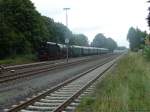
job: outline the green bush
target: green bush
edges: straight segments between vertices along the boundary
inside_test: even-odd
[[[10,65],[23,64],[27,63],[36,62],[37,60],[37,58],[35,54],[25,54],[23,55],[15,55],[2,60],[0,60],[0,64],[5,65]]]
[[[145,46],[144,49],[144,57],[148,60],[150,61],[150,46]]]

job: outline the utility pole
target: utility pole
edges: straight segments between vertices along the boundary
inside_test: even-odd
[[[67,60],[66,58],[68,64],[68,57],[69,59],[68,52],[69,40],[67,37],[65,40],[65,42],[67,46],[67,51],[66,56]],[[66,13],[66,25],[68,28],[68,16],[67,11],[71,9],[69,8],[63,8],[63,9]]]

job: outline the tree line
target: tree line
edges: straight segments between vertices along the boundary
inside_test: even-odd
[[[40,46],[41,42],[43,42],[50,41],[64,44],[65,42],[65,38],[69,38],[70,42],[71,45],[90,46],[89,43],[88,38],[83,34],[74,34],[64,25],[62,23],[54,22],[54,20],[48,17],[44,16],[43,16],[37,11],[33,3],[29,0],[0,0],[0,59],[2,59],[12,55],[23,54],[31,53],[35,53],[38,47]],[[103,47],[108,48],[111,50],[115,49],[117,46],[116,42],[112,39],[111,38],[107,38],[102,34],[97,34],[94,39],[91,45],[91,46],[98,47]]]
[[[101,47],[99,48],[103,47],[101,48],[107,48],[112,51],[117,48],[117,43],[111,38],[109,38],[105,37],[102,33],[98,33],[100,34],[97,34],[93,40],[93,43],[92,41],[91,46],[96,47]]]

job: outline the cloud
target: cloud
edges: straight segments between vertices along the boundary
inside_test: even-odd
[[[73,31],[78,32],[85,32],[83,33],[88,32],[96,31],[101,29],[101,27],[97,26],[93,26],[91,27],[77,27],[72,29]]]

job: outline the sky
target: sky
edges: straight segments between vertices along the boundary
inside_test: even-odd
[[[117,43],[120,46],[124,46],[128,47],[129,45],[128,41],[126,40],[127,36],[128,30],[131,26],[140,28],[142,31],[146,31],[145,30],[149,32],[149,30],[146,19],[148,14],[148,6],[150,6],[146,1],[148,0],[31,0],[34,4],[36,8],[42,15],[47,16],[54,19],[55,22],[60,22],[66,25],[66,21],[65,10],[64,12],[63,8],[67,7],[71,9],[68,11],[68,26],[71,31],[76,34],[80,34],[81,33],[85,34],[88,38],[91,43],[96,34],[101,33],[103,33],[106,37],[110,37],[114,39]]]

